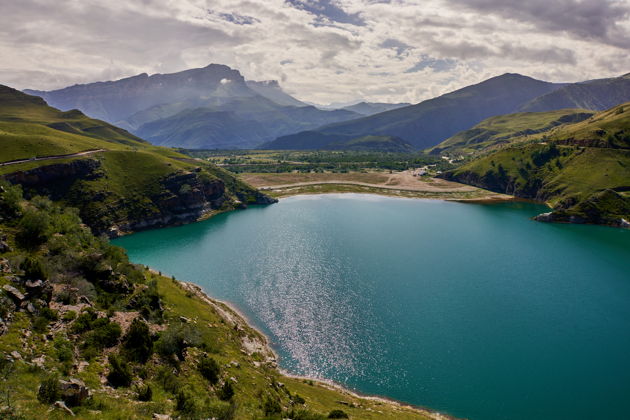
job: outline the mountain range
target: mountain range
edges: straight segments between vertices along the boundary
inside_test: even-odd
[[[48,104],[61,110],[78,109],[91,117],[106,121],[149,139],[153,144],[193,148],[250,148],[282,135],[359,117],[361,114],[348,110],[322,110],[302,102],[285,93],[276,81],[259,82],[248,81],[237,71],[223,65],[211,64],[205,67],[169,74],[139,75],[115,81],[91,83],[50,91],[25,90],[25,93],[42,97]]]
[[[470,129],[489,117],[522,112],[536,112],[566,109],[582,109],[588,111],[600,111],[630,100],[630,75],[575,83],[551,83],[512,73],[504,74],[414,105],[360,102],[337,109],[321,109],[303,102],[284,92],[277,81],[247,81],[238,71],[223,65],[211,64],[205,67],[170,74],[140,75],[120,80],[77,85],[53,91],[24,91],[43,98],[51,105],[62,110],[79,109],[91,117],[101,119],[123,128],[153,144],[194,149],[240,149],[253,148],[306,150],[311,149],[338,149],[344,142],[367,137],[396,139],[397,145],[409,144],[416,150],[432,148],[461,131]]]
[[[319,148],[329,140],[344,137],[361,137],[367,135],[383,135],[396,136],[410,143],[417,149],[426,149],[437,145],[460,131],[468,129],[489,117],[524,111],[544,111],[568,108],[580,108],[593,111],[603,110],[630,100],[630,77],[626,76],[571,84],[550,83],[517,74],[505,74],[414,105],[396,109],[362,118],[325,126],[315,130],[283,136],[262,146],[268,149],[304,149]]]

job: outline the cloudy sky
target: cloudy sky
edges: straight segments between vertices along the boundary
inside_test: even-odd
[[[630,73],[630,0],[216,0],[130,0],[120,1],[76,0],[0,0],[0,83],[19,88],[54,89],[77,83],[116,79],[140,73],[167,73],[219,62],[237,69],[249,80],[277,79],[288,92],[301,99],[318,103],[343,102],[363,98],[373,101],[416,102],[507,72],[515,72],[550,81],[576,81]]]

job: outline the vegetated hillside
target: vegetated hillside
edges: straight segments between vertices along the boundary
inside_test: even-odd
[[[590,223],[629,227],[630,213],[630,102],[597,114],[582,122],[560,126],[538,141],[506,147],[477,159],[445,174],[445,178],[501,192],[548,202],[554,208],[552,213],[539,216],[538,220],[583,223]]]
[[[462,155],[473,155],[490,151],[499,147],[538,138],[540,134],[548,132],[554,128],[564,124],[582,121],[592,116],[594,112],[585,110],[573,109],[533,113],[520,113],[497,116],[486,119],[472,128],[460,132],[429,150],[430,154],[447,154],[451,156]]]
[[[379,103],[365,102],[361,102],[356,104],[344,107],[342,109],[354,112],[360,114],[364,116],[368,116],[391,110],[400,108],[405,107],[412,104],[406,103]]]
[[[535,112],[546,111],[564,108],[579,108],[591,110],[605,110],[625,102],[630,101],[630,74],[619,77],[602,79],[567,85],[559,89],[537,98],[529,102],[521,107],[521,111]]]
[[[101,121],[89,119],[79,111],[62,112],[48,106],[42,99],[24,94],[2,85],[0,92],[0,176],[9,181],[23,186],[28,196],[43,194],[78,208],[82,219],[92,227],[96,233],[106,233],[113,236],[123,232],[193,220],[213,212],[243,206],[248,203],[269,203],[273,200],[241,182],[225,171],[204,162],[193,160],[170,149],[153,146],[122,130]],[[89,151],[90,154],[52,159],[59,155],[68,155]],[[13,165],[10,161],[28,160]]]
[[[557,88],[561,86],[514,74],[505,74],[465,88],[413,105],[385,112],[368,117],[326,126],[314,131],[322,136],[336,135],[358,137],[369,135],[386,135],[399,137],[408,142],[418,149],[422,149],[434,146],[461,130],[468,129],[488,117],[514,112],[527,101]],[[270,149],[276,149],[275,143],[271,142],[265,146]],[[283,148],[291,148],[285,146],[287,141],[283,141]]]
[[[401,139],[396,137],[386,136],[366,136],[362,137],[344,141],[333,142],[327,145],[326,150],[363,151],[393,153],[410,153],[414,151],[413,146]]]
[[[130,263],[124,251],[93,235],[88,227],[82,224],[77,211],[40,197],[24,201],[20,188],[0,181],[0,355],[0,419],[154,419],[159,418],[241,420],[260,419],[279,420],[285,418],[312,420],[331,418],[376,419],[427,419],[439,417],[430,413],[357,397],[316,382],[286,377],[278,371],[274,354],[269,349],[265,338],[225,305],[205,297],[198,288]]]
[[[124,128],[157,144],[194,148],[249,148],[282,135],[360,117],[360,114],[345,110],[324,111],[305,104],[285,93],[276,82],[258,82],[246,81],[238,71],[222,65],[212,64],[204,68],[193,69],[171,74],[141,75],[115,81],[77,85],[49,92],[27,90],[26,92],[43,97],[51,105],[65,110],[77,108],[94,118],[99,118]],[[201,112],[208,113],[208,124],[199,118]],[[186,135],[181,134],[181,125],[188,126]]]

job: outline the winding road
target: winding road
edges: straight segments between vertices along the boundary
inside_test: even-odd
[[[23,159],[11,161],[0,163],[0,167],[5,166],[24,163],[38,161],[53,160],[71,158],[89,155],[96,153],[103,152],[107,149],[95,149],[76,153],[63,155],[57,155],[41,157],[37,157],[28,159]]]

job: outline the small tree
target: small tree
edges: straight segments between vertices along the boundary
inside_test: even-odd
[[[224,401],[228,401],[232,398],[234,394],[234,390],[232,385],[230,381],[225,381],[223,385],[219,390],[217,393],[217,395],[220,399]]]
[[[50,375],[43,380],[39,386],[38,393],[37,397],[40,402],[47,404],[52,404],[60,398],[61,394],[58,377],[55,375]]]
[[[212,384],[216,384],[219,378],[220,368],[218,363],[214,359],[207,356],[203,356],[199,362],[198,369],[202,376],[208,380]]]
[[[108,359],[110,364],[109,371],[107,378],[108,382],[114,387],[127,387],[131,385],[132,380],[132,376],[131,372],[129,368],[126,364],[123,364],[118,356],[111,354]]]
[[[145,363],[153,353],[153,339],[147,324],[139,318],[135,318],[132,322],[128,331],[123,338],[123,347],[125,356],[130,360],[136,362]]]

